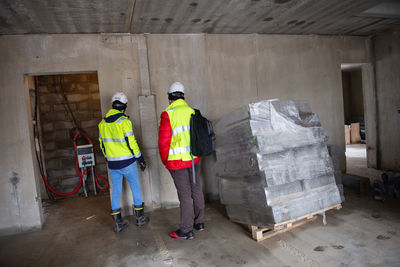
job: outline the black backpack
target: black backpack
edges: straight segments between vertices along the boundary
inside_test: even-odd
[[[213,153],[215,149],[215,142],[216,138],[213,130],[212,123],[204,117],[203,117],[198,109],[194,109],[196,113],[191,115],[190,125],[191,151],[192,155],[197,156],[207,156]]]

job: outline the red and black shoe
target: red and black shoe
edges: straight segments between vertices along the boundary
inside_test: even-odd
[[[199,224],[194,224],[194,229],[195,229],[200,232],[202,232],[206,230],[205,227],[204,223],[197,223]]]
[[[193,231],[188,231],[190,232],[185,233],[179,229],[179,230],[170,233],[169,236],[175,239],[180,239],[193,240],[194,238],[194,236]]]

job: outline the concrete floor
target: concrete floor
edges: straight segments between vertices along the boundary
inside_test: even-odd
[[[250,238],[244,227],[229,221],[224,214],[224,207],[215,203],[206,205],[206,232],[196,234],[196,240],[192,241],[175,240],[168,237],[168,232],[175,229],[178,224],[179,209],[157,211],[150,213],[151,223],[140,229],[134,226],[134,218],[130,217],[131,226],[122,233],[116,235],[112,230],[112,221],[108,214],[110,204],[108,196],[84,198],[77,198],[45,204],[46,223],[41,231],[11,236],[0,237],[0,266],[241,266],[400,266],[400,216],[398,200],[390,200],[382,203],[373,201],[371,196],[357,194],[347,189],[343,210],[327,212],[327,225],[323,226],[321,217],[315,221],[257,244]]]

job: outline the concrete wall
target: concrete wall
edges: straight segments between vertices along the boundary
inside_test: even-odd
[[[350,91],[351,87],[350,80],[350,72],[344,71],[342,71],[342,80],[343,94],[344,110],[344,114],[345,124],[350,124],[351,122],[350,117],[351,119],[351,110]]]
[[[400,29],[398,29],[378,35],[373,39],[376,64],[376,82],[378,105],[378,123],[380,166],[383,169],[395,170],[400,171],[400,112],[399,114],[400,106]]]
[[[365,38],[349,38],[265,35],[235,36],[216,35],[208,37],[208,42],[210,86],[210,99],[214,99],[210,108],[213,120],[224,115],[243,104],[263,99],[279,98],[285,100],[307,100],[311,105],[313,111],[319,114],[323,126],[327,131],[330,138],[329,143],[338,146],[341,155],[340,162],[341,169],[345,170],[343,118],[343,103],[340,62],[369,62],[370,58],[366,46]],[[233,48],[229,43],[234,43]]]
[[[286,36],[274,35],[207,35],[199,34],[177,35],[105,35],[46,35],[0,36],[0,81],[1,125],[0,144],[7,156],[0,164],[0,171],[2,186],[0,190],[0,213],[0,229],[10,232],[24,231],[41,225],[40,211],[41,205],[34,175],[35,164],[32,145],[27,104],[29,97],[24,94],[24,75],[98,71],[100,98],[103,115],[110,107],[110,98],[115,91],[124,91],[129,97],[128,113],[134,124],[134,130],[144,155],[149,164],[148,170],[141,174],[144,198],[148,208],[170,207],[178,204],[175,188],[169,174],[160,163],[157,153],[157,119],[168,104],[166,94],[168,86],[175,80],[183,82],[186,87],[186,97],[190,105],[201,109],[208,118],[214,120],[249,102],[272,98],[308,100],[314,111],[320,115],[322,123],[330,137],[330,143],[338,146],[341,156],[341,165],[344,170],[343,100],[340,63],[371,63],[368,38],[351,37]],[[213,175],[213,157],[209,157],[202,162],[205,191],[213,197],[218,194],[218,182]],[[126,212],[131,213],[129,206],[132,202],[129,192],[124,192],[123,203]],[[22,206],[17,207],[14,191],[20,195]],[[17,187],[9,182],[18,180]],[[16,225],[23,225],[18,229],[14,229]],[[22,219],[18,211],[24,214]]]
[[[167,91],[170,85],[175,81],[179,81],[184,83],[186,100],[190,106],[204,110],[207,115],[207,80],[205,74],[205,35],[193,34],[186,35],[150,35],[147,37],[149,66],[151,89],[156,97],[156,115],[158,120],[161,114],[169,104],[168,103]],[[169,206],[176,206],[178,199],[173,181],[169,173],[160,162],[160,180],[163,188],[169,189],[161,193],[163,202],[167,201],[173,203],[165,203]]]
[[[247,103],[264,99],[277,98],[289,100],[309,100],[314,111],[320,115],[323,125],[327,129],[331,143],[338,146],[342,156],[340,160],[342,170],[345,170],[343,120],[343,105],[340,63],[367,63],[371,61],[370,53],[366,38],[353,38],[267,35],[150,35],[148,39],[150,73],[152,89],[157,97],[157,115],[159,116],[167,104],[166,92],[169,85],[176,80],[182,81],[187,89],[186,98],[191,105],[201,108],[210,120],[215,120],[237,108]],[[216,196],[218,192],[218,183],[213,174],[213,157],[208,157],[203,162],[203,172],[205,187],[205,191],[212,196]],[[160,180],[168,180],[170,175],[164,171]],[[201,92],[202,88],[206,88],[206,92]],[[204,42],[205,48],[201,48]]]
[[[28,106],[29,96],[24,93],[24,75],[84,72],[97,71],[99,76],[100,98],[103,116],[111,106],[110,100],[113,93],[117,91],[123,91],[128,95],[129,103],[127,114],[131,115],[138,141],[141,142],[138,97],[141,87],[138,56],[138,41],[142,36],[100,35],[32,35],[28,36],[0,36],[0,55],[2,59],[0,67],[0,101],[1,121],[0,144],[3,149],[4,157],[0,164],[1,185],[0,190],[0,211],[2,215],[0,219],[0,227],[1,233],[15,233],[40,227],[42,223],[40,193],[36,184],[40,179],[34,171],[36,164],[31,143],[32,134],[30,121],[31,115]],[[125,192],[123,200],[124,207],[129,207],[132,201],[131,195]],[[143,194],[149,197],[151,188],[144,186]],[[146,156],[146,147],[142,147],[142,151]],[[132,210],[128,208],[127,212],[132,214]]]

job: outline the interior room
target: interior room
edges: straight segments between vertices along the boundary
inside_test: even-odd
[[[390,0],[323,1],[303,0],[125,0],[111,1],[95,0],[33,1],[22,0],[0,2],[0,145],[4,154],[0,166],[0,266],[372,266],[397,266],[400,262],[400,212],[399,208],[400,182],[400,2]],[[196,118],[205,124],[196,124]]]

